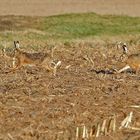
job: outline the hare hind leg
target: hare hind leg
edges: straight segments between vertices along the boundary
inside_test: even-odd
[[[51,67],[51,63],[47,61],[43,61],[40,66],[43,68],[44,68],[49,72],[53,72],[53,68]]]
[[[53,75],[56,76],[57,69],[61,66],[61,61],[58,61],[58,62],[54,64],[53,71]]]
[[[119,73],[120,73],[129,69],[131,68],[129,67],[131,66],[127,65],[118,71],[116,72]]]
[[[61,65],[61,61],[58,61],[56,64],[51,61],[49,62],[44,63],[43,61],[42,66],[43,67],[47,70],[52,72],[55,77],[56,75],[56,74],[58,67],[62,66]],[[54,66],[53,67],[51,66],[52,62]]]
[[[47,70],[49,72],[51,72],[55,77],[56,75],[56,69],[52,67],[47,64],[45,65],[40,65]]]

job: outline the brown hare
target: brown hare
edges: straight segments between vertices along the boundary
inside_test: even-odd
[[[127,54],[127,58],[124,63],[125,63],[125,66],[121,69],[118,71],[116,72],[119,73],[120,73],[128,69],[132,69],[133,70],[137,73],[136,74],[139,72],[140,68],[140,53],[128,55],[128,50],[125,42],[122,46],[123,50],[123,52],[126,56]]]
[[[19,41],[14,41],[14,48],[15,46],[14,55],[15,60],[16,58],[16,63],[17,63],[15,67],[10,70],[13,71],[14,71],[18,69],[23,66],[27,65],[34,66],[42,67],[49,71],[53,72],[54,75],[56,75],[56,69],[61,65],[61,61],[59,61],[55,64],[52,60],[52,58],[50,54],[41,52],[37,53],[29,53],[21,50],[19,46]],[[55,66],[52,66],[53,65]]]

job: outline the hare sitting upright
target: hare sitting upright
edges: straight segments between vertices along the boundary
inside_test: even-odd
[[[58,61],[56,64],[54,63],[50,54],[41,52],[37,53],[29,53],[21,50],[19,46],[19,41],[14,41],[14,48],[15,46],[14,53],[14,58],[16,59],[17,63],[17,65],[11,70],[14,71],[19,68],[26,65],[35,66],[44,67],[46,70],[51,71],[52,71],[55,76],[56,74],[56,69],[61,65],[61,61]],[[54,66],[51,65],[53,64]]]

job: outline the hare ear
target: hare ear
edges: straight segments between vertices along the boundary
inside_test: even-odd
[[[16,49],[16,41],[14,41],[14,46]]]
[[[122,47],[123,49],[123,53],[126,54],[128,53],[128,49],[126,43],[123,43]]]
[[[14,43],[15,49],[19,49],[19,41],[14,41]]]

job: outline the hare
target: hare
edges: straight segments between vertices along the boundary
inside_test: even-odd
[[[138,71],[139,73],[140,67],[140,53],[128,55],[128,50],[125,42],[122,46],[123,50],[123,52],[126,56],[127,54],[127,59],[123,62],[125,63],[125,67],[124,67],[118,71],[116,72],[119,73],[120,73],[128,69],[131,69],[135,71],[137,75]]]
[[[29,53],[21,50],[19,46],[19,41],[14,41],[14,48],[15,46],[14,53],[14,58],[16,59],[17,63],[17,64],[13,69],[12,67],[11,71],[14,71],[18,69],[23,66],[27,65],[34,66],[42,67],[49,71],[52,71],[55,76],[56,74],[56,69],[61,65],[61,61],[59,61],[55,64],[52,60],[52,58],[50,54],[41,52],[37,53]],[[54,66],[51,65],[53,64]]]

